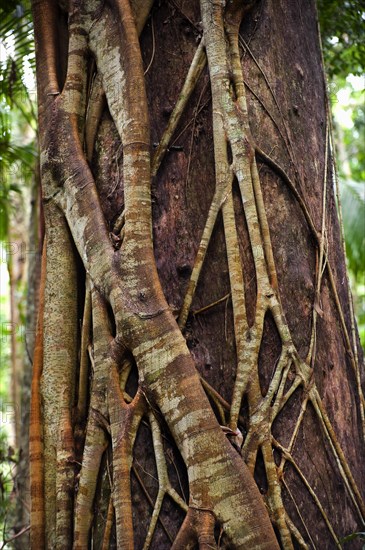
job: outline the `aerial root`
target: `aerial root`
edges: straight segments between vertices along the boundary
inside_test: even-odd
[[[109,550],[110,545],[110,541],[112,530],[114,519],[114,508],[113,503],[112,496],[110,495],[108,508],[106,521],[103,538],[102,546],[101,550]]]
[[[273,443],[275,447],[279,449],[285,457],[292,465],[310,494],[322,516],[333,539],[337,547],[341,548],[338,538],[328,517],[328,516],[317,495],[310,484],[297,463],[293,457],[290,452],[289,452],[273,438],[272,439]],[[284,485],[287,489],[290,496],[293,498],[284,479],[283,481]],[[308,534],[307,527],[306,529]]]
[[[282,494],[278,476],[278,470],[274,460],[273,452],[270,440],[266,439],[261,447],[265,468],[268,485],[267,499],[272,513],[273,520],[279,531],[282,545],[286,550],[294,550],[292,539],[286,520],[285,508],[282,499]]]
[[[208,510],[201,510],[194,508],[189,508],[187,514],[180,530],[175,540],[171,550],[190,549],[194,548],[195,544],[199,543],[199,550],[217,550],[217,544],[214,535],[214,531],[216,520],[214,514]]]
[[[152,177],[156,175],[170,141],[175,131],[189,99],[206,64],[206,57],[204,49],[204,42],[202,39],[196,51],[185,81],[167,125],[153,158],[152,163],[151,171]]]
[[[144,545],[143,550],[147,550],[150,546],[155,529],[158,520],[165,495],[168,494],[172,500],[174,500],[183,510],[187,511],[188,507],[184,500],[180,496],[172,486],[169,479],[167,469],[165,456],[163,446],[161,431],[157,421],[153,412],[152,411],[148,413],[152,434],[153,442],[156,464],[159,488],[154,507],[150,524],[148,530]]]
[[[87,412],[87,397],[88,389],[89,367],[89,351],[90,337],[92,312],[91,297],[91,293],[89,277],[87,275],[85,286],[85,296],[83,317],[81,331],[81,342],[79,375],[78,388],[77,415],[77,419],[79,423],[85,420]]]

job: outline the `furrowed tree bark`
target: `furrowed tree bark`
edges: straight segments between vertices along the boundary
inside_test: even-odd
[[[333,329],[343,348],[330,347],[330,356],[340,353],[335,372],[348,368],[344,396],[360,413],[364,403],[358,380],[363,376],[349,337],[352,320],[346,292],[339,284],[344,258],[336,248],[338,229],[333,200],[329,131],[328,116],[313,5],[306,16],[286,4],[203,1],[189,4],[116,1],[106,4],[94,0],[70,3],[68,16],[56,3],[41,0],[33,3],[37,54],[42,182],[47,241],[43,329],[43,370],[35,369],[33,387],[34,410],[32,460],[32,548],[87,548],[101,539],[103,548],[283,548],[309,547],[321,534],[307,522],[318,516],[326,528],[325,548],[339,547],[339,537],[360,525],[365,515],[361,492],[362,467],[353,462],[363,443],[356,438],[355,451],[336,429],[344,420],[330,413],[333,386],[322,377],[326,360],[319,350]],[[316,89],[315,130],[303,119],[298,139],[293,139],[284,105],[287,97],[271,88],[277,73],[265,75],[273,56],[254,35],[274,30],[275,52],[285,58],[284,30],[297,45],[295,27],[312,34],[316,43],[314,62],[300,52],[289,57],[296,72],[308,75],[307,93]],[[322,472],[329,479],[331,495],[345,494],[351,512],[341,518],[315,485],[308,459],[298,460],[298,453],[305,451],[308,436]],[[168,59],[180,35],[185,74]],[[297,150],[308,139],[315,162],[299,163]],[[279,13],[287,9],[292,26],[280,28]],[[297,92],[293,80],[284,82],[291,101]],[[353,435],[360,428],[361,416],[352,420]],[[99,519],[98,508],[108,514],[106,524]],[[260,63],[250,50],[256,44]],[[163,78],[164,59],[168,78]]]

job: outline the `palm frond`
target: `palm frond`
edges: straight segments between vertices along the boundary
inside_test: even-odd
[[[32,20],[30,9],[25,9],[16,4],[2,1],[0,5],[0,35],[2,44],[6,51],[6,58],[0,62],[0,98],[12,107],[13,101],[28,102],[30,108],[30,102],[29,94],[24,78],[27,71],[35,71],[35,62],[33,32]]]

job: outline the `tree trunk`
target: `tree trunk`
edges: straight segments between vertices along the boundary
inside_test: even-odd
[[[33,368],[30,444],[31,488],[31,548],[239,548],[339,548],[342,537],[361,529],[364,519],[364,464],[357,459],[364,452],[364,422],[363,371],[349,293],[335,199],[330,124],[314,4],[305,2],[175,1],[114,0],[107,4],[93,0],[56,5],[53,0],[33,0],[37,61],[42,185],[46,232],[40,291],[40,307]]]
[[[13,543],[15,549],[20,550],[29,547],[30,494],[29,463],[29,420],[32,372],[32,361],[34,350],[38,304],[40,273],[40,261],[42,249],[42,228],[39,224],[39,217],[41,199],[40,195],[39,170],[37,166],[31,188],[30,199],[30,222],[22,242],[22,253],[27,260],[24,269],[27,274],[27,290],[25,328],[22,335],[23,345],[21,356],[22,371],[18,381],[20,392],[21,401],[19,418],[21,418],[19,443],[19,459],[16,470],[16,482],[14,518],[13,532],[17,535]],[[23,535],[19,536],[19,531],[25,531]]]

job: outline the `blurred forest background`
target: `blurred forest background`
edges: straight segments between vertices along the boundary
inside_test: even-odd
[[[12,500],[15,469],[22,458],[17,451],[19,435],[13,429],[22,406],[29,407],[29,381],[34,332],[24,327],[34,327],[35,294],[29,296],[28,289],[34,289],[40,262],[39,244],[42,230],[38,225],[38,214],[41,208],[37,148],[35,61],[31,10],[29,0],[0,0],[0,332],[0,548],[9,547],[12,509],[16,505]],[[333,129],[336,154],[337,173],[334,177],[334,186],[339,188],[338,201],[342,203],[342,211],[348,266],[361,342],[365,347],[365,112],[364,79],[365,55],[364,27],[365,23],[365,0],[318,0],[318,14],[328,86],[328,94],[333,117]]]

